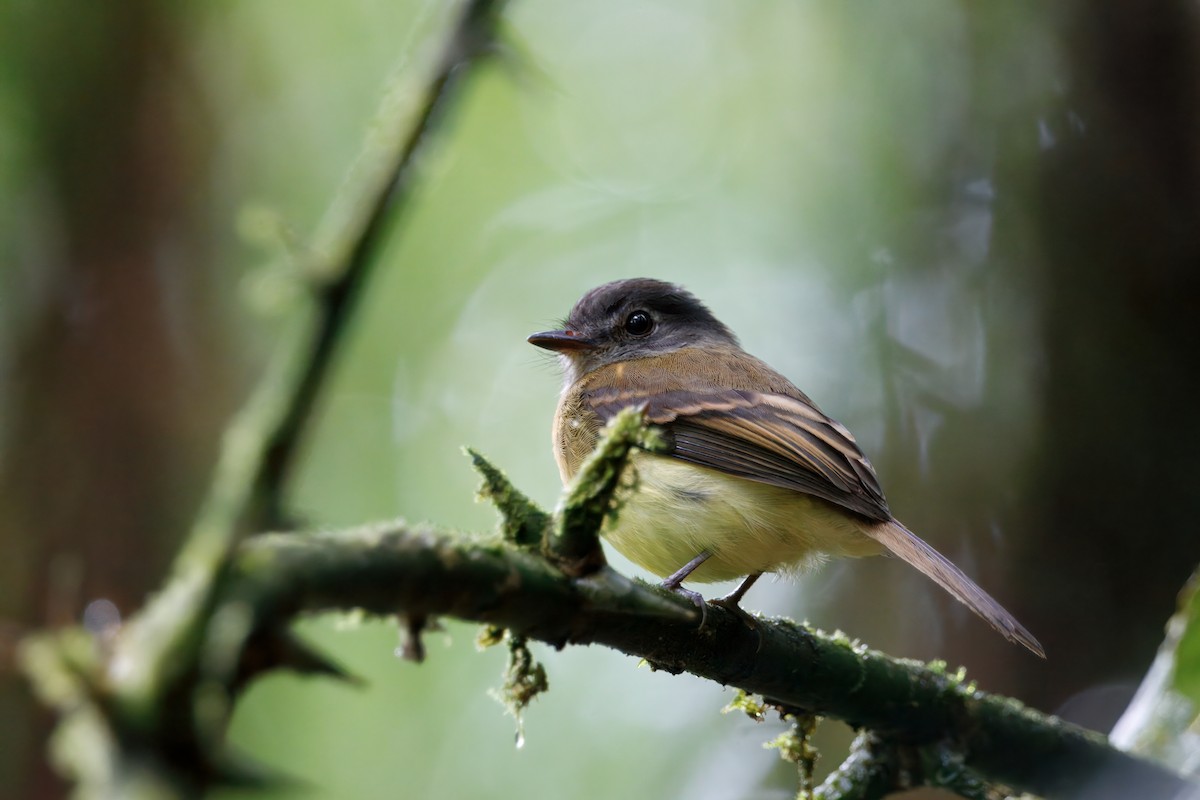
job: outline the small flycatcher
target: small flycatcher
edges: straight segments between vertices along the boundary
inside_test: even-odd
[[[740,598],[763,573],[805,567],[832,556],[865,556],[890,551],[931,578],[1007,638],[1044,657],[1042,646],[1011,614],[949,561],[892,516],[872,466],[846,427],[821,412],[805,394],[765,363],[742,350],[734,334],[683,287],[651,279],[629,279],[606,284],[586,293],[573,308],[562,329],[533,334],[527,341],[558,353],[566,374],[553,428],[554,455],[565,484],[595,447],[602,425],[626,406],[645,406],[648,421],[665,429],[670,445],[669,454],[636,453],[629,462],[638,475],[637,489],[602,533],[625,557],[665,579],[664,584],[704,607],[702,596],[682,586],[682,581],[712,582],[747,576],[734,592],[716,602],[737,612]]]

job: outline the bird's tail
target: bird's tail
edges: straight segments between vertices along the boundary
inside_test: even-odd
[[[894,520],[864,529],[868,534],[892,552],[929,577],[982,618],[1009,641],[1021,644],[1040,657],[1045,658],[1045,652],[1034,636],[994,599],[946,558],[900,523]]]

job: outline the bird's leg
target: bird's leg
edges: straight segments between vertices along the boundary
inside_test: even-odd
[[[704,627],[707,615],[707,605],[702,595],[681,585],[683,581],[687,578],[709,558],[713,555],[707,551],[703,551],[678,570],[663,580],[661,586],[692,601],[701,610],[701,619],[700,628]]]
[[[734,591],[714,602],[719,603],[724,606],[731,609],[740,608],[739,604],[741,600],[758,579],[762,577],[763,572],[749,574]]]
[[[740,607],[740,602],[746,593],[764,573],[759,572],[748,575],[734,591],[724,597],[711,601],[715,605],[719,605],[740,618],[750,629],[756,629],[757,621],[752,615]]]

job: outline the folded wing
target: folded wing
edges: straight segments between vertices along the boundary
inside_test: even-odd
[[[655,394],[641,393],[635,390],[598,387],[586,393],[586,402],[605,421],[627,406],[645,404],[649,422],[665,427],[672,439],[671,457],[749,479],[817,496],[873,520],[886,521],[892,517],[871,464],[846,428],[800,397],[741,389],[676,389]]]

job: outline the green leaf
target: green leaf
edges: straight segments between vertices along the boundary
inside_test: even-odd
[[[1196,707],[1200,707],[1200,569],[1192,577],[1181,593],[1180,607],[1170,624],[1182,626],[1175,652],[1175,672],[1173,686],[1175,690],[1189,699]]]
[[[1200,776],[1200,568],[1181,590],[1177,612],[1168,620],[1165,638],[1156,657],[1129,706],[1112,730],[1110,741],[1118,747],[1151,757],[1192,776]]]

